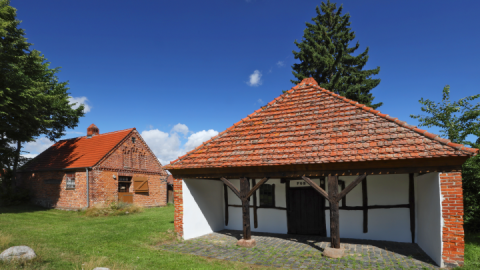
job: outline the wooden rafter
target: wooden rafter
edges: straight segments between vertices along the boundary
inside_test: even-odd
[[[331,201],[332,198],[329,197],[328,193],[314,182],[309,178],[305,176],[302,176],[302,179],[305,181],[318,192],[326,199],[330,201]]]
[[[343,190],[337,195],[336,201],[338,201],[341,199],[354,188],[367,176],[365,175],[360,175],[351,183]]]

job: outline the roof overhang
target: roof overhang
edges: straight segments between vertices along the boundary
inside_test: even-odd
[[[229,167],[219,167],[184,169],[169,169],[170,173],[176,178],[217,179],[221,177],[232,178],[239,178],[243,177],[254,178],[261,178],[265,177],[276,178],[293,179],[298,178],[304,175],[312,177],[318,177],[330,175],[358,175],[363,174],[372,175],[413,173],[444,172],[452,172],[461,171],[463,163],[470,157],[461,156],[453,157],[448,157],[409,159],[386,160],[355,162],[345,162],[310,164],[297,164],[274,166]]]

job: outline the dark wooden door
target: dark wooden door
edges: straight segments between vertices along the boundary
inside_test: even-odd
[[[287,207],[289,212],[289,233],[296,234],[305,234],[325,236],[326,237],[325,205],[325,199],[316,191],[312,188],[289,188],[289,198]]]

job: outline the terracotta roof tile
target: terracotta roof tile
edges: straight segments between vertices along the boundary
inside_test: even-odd
[[[59,141],[43,152],[36,157],[25,166],[21,171],[29,171],[53,169],[78,168],[91,167],[95,165],[128,135],[134,128],[124,130],[101,134],[96,135],[90,138],[85,137],[80,137]]]
[[[370,160],[388,160],[453,156],[469,156],[477,154],[478,150],[454,143],[388,115],[319,87],[314,78],[309,78],[275,99],[266,106],[256,111],[190,152],[167,165],[163,169],[172,169],[257,166],[365,161]]]

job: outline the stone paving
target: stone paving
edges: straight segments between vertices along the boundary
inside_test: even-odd
[[[421,269],[439,269],[431,259],[416,244],[381,241],[350,239],[341,238],[341,247],[345,249],[346,256],[340,259],[333,259],[321,256],[323,249],[329,245],[329,238],[304,235],[290,235],[252,232],[252,238],[256,240],[257,244],[255,248],[245,248],[236,246],[236,241],[242,237],[242,231],[223,230],[219,232],[212,233],[201,237],[160,246],[158,248],[178,252],[225,260],[237,261],[251,264],[290,269]]]

